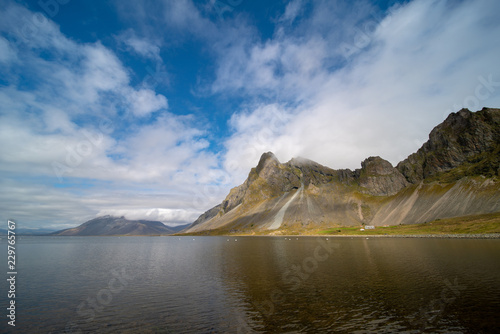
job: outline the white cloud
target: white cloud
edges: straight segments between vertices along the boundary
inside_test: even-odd
[[[131,108],[133,114],[138,117],[142,117],[148,115],[153,112],[163,109],[167,109],[168,105],[167,99],[162,94],[157,94],[153,91],[149,89],[141,89],[139,90],[132,90],[127,95]]]
[[[500,72],[498,65],[500,25],[495,14],[500,11],[500,4],[493,0],[472,0],[468,2],[415,0],[393,10],[385,19],[373,14],[374,7],[367,2],[317,1],[302,11],[302,1],[291,1],[276,22],[274,37],[264,39],[248,17],[235,11],[223,20],[210,21],[214,9],[197,7],[190,1],[170,1],[145,4],[131,1],[116,2],[122,15],[128,19],[132,16],[140,23],[117,38],[141,56],[161,63],[159,45],[174,48],[187,40],[200,42],[209,65],[203,71],[214,70],[214,81],[200,73],[200,85],[192,89],[212,93],[219,97],[242,101],[240,109],[229,117],[231,134],[227,139],[211,133],[213,124],[169,109],[167,96],[151,87],[135,87],[131,82],[141,82],[110,48],[99,42],[81,43],[66,37],[50,19],[33,26],[33,13],[21,6],[10,2],[0,10],[0,57],[3,79],[9,83],[0,88],[0,170],[4,176],[1,213],[37,224],[50,222],[75,225],[103,213],[122,214],[126,217],[191,222],[198,214],[221,201],[230,187],[242,182],[263,152],[274,151],[282,162],[300,155],[334,168],[359,168],[360,161],[371,155],[379,155],[395,163],[412,153],[425,141],[430,130],[450,112],[463,107],[500,106]],[[343,43],[356,46],[356,52],[347,56],[342,49]],[[477,98],[476,89],[486,81],[494,82],[482,90],[485,95]],[[21,85],[23,70],[30,74],[29,84]],[[218,154],[210,152],[216,144],[226,150]],[[102,127],[101,121],[111,122]]]
[[[281,52],[279,44],[273,43],[268,43],[262,46],[258,45],[253,46],[250,50],[246,51],[247,45],[243,44],[233,47],[225,53],[224,58],[220,63],[217,74],[217,78],[212,88],[214,92],[246,90],[253,93],[257,90],[272,89],[276,88],[278,82],[275,73],[277,66],[277,61]]]
[[[118,39],[127,46],[134,52],[139,55],[147,59],[151,59],[155,61],[162,62],[160,54],[160,47],[156,44],[144,38],[138,37],[133,30],[129,30],[124,33],[120,35]]]
[[[100,91],[111,91],[116,90],[124,85],[128,84],[129,79],[126,71],[120,61],[114,53],[99,43],[94,44],[96,45],[88,45],[84,46],[82,52],[85,57],[82,66],[83,73],[82,78],[82,84],[81,88],[88,92],[86,95],[91,96],[91,100],[95,100]]]
[[[291,0],[287,5],[284,13],[280,19],[280,21],[291,22],[293,22],[297,16],[298,16],[302,6],[302,0]]]
[[[75,47],[75,43],[66,38],[61,38],[61,34],[58,26],[53,21],[49,20],[42,14],[33,12],[24,7],[19,5],[12,1],[5,1],[0,10],[0,32],[5,32],[14,40],[17,45],[24,45],[31,49],[36,50],[51,48],[56,52],[68,52]]]
[[[236,134],[226,141],[225,169],[232,174],[233,182],[239,183],[243,182],[251,168],[256,166],[262,153],[270,150],[277,153],[279,158],[284,158],[296,148],[290,147],[291,142],[283,141],[278,142],[277,140],[280,136],[284,136],[288,125],[293,116],[286,108],[277,104],[259,106],[254,110],[233,115],[230,121],[232,127]]]
[[[118,169],[109,169],[119,178],[141,181],[153,182],[165,185],[171,184],[170,179],[174,177],[177,172],[189,168],[191,162],[199,157],[199,152],[208,147],[208,142],[202,138],[204,132],[192,126],[192,117],[181,117],[165,113],[156,122],[141,127],[133,134],[119,143],[115,151],[122,154],[124,158],[116,162]],[[197,161],[201,164],[197,167],[208,168],[214,164],[212,156],[208,156],[202,161]],[[197,180],[192,178],[185,179],[183,184],[173,185],[177,187],[190,186]],[[123,169],[122,174],[118,171]]]
[[[493,42],[500,34],[500,26],[494,15],[500,8],[498,2],[483,0],[465,2],[425,1],[416,0],[396,10],[373,30],[369,42],[359,53],[352,56],[345,67],[330,69],[325,66],[329,41],[314,34],[311,39],[298,39],[292,35],[276,35],[274,40],[252,46],[252,50],[267,50],[271,44],[276,51],[271,61],[265,57],[259,58],[252,52],[227,53],[238,58],[228,59],[227,64],[241,64],[236,72],[222,65],[215,85],[217,89],[237,87],[249,93],[273,87],[277,97],[286,97],[285,101],[296,102],[282,107],[291,118],[279,131],[267,131],[264,141],[260,139],[268,127],[269,119],[263,111],[276,106],[257,104],[250,113],[246,110],[234,116],[233,120],[245,120],[252,127],[237,121],[233,136],[227,142],[227,160],[240,160],[243,152],[250,152],[258,145],[260,152],[274,151],[282,161],[297,156],[303,156],[335,168],[359,168],[361,160],[372,155],[380,155],[395,164],[417,149],[425,141],[430,130],[442,120],[455,104],[474,100],[466,97],[473,95],[481,76],[486,79],[490,74],[495,82],[500,82],[500,69],[496,66],[500,45]],[[487,97],[468,107],[479,109],[484,106],[498,106],[500,102],[500,87]],[[265,80],[253,79],[266,73]],[[245,71],[242,64],[246,64],[251,71]],[[255,153],[250,160],[255,160]]]
[[[17,58],[16,52],[15,51],[10,45],[9,41],[4,38],[0,36],[0,62],[7,63],[7,62],[11,62]]]
[[[190,199],[191,194],[170,193],[163,191],[146,192],[142,189],[129,188],[125,191],[118,189],[110,188],[107,182],[102,183],[83,179],[72,179],[73,185],[79,188],[76,192],[71,185],[64,184],[60,188],[47,184],[37,183],[37,179],[26,176],[22,181],[1,178],[0,185],[4,191],[0,192],[0,202],[1,216],[3,220],[13,219],[18,223],[18,227],[26,228],[43,226],[55,229],[62,229],[76,226],[96,217],[107,214],[126,217],[130,219],[145,219],[161,221],[171,225],[189,223],[195,220],[201,212],[200,208],[186,206]],[[165,207],[165,203],[173,207]]]
[[[205,16],[206,12],[217,12],[216,6],[213,5],[216,1],[208,2],[204,5],[197,2],[196,4],[190,0],[143,2],[124,0],[114,2],[120,16],[128,21],[134,21],[137,34],[145,37],[149,44],[156,45],[163,45],[169,47],[184,43],[186,36],[191,35],[200,38],[206,38],[213,37],[219,33],[216,23],[210,20]],[[218,38],[214,38],[211,42],[216,42]]]
[[[66,134],[72,134],[76,131],[77,127],[70,119],[69,115],[61,109],[52,108],[48,107],[43,111],[43,116],[42,116],[46,131],[51,132],[57,132],[59,131]]]
[[[130,72],[113,51],[99,42],[83,44],[68,39],[52,21],[47,21],[26,38],[16,35],[15,26],[0,22],[0,33],[18,38],[19,55],[14,67],[8,45],[1,36],[2,55],[10,55],[5,69],[10,86],[0,87],[0,170],[7,180],[3,185],[4,193],[11,193],[10,205],[2,205],[2,218],[13,218],[36,225],[45,222],[72,224],[80,223],[105,209],[122,210],[127,207],[144,214],[143,208],[158,208],[157,218],[185,223],[204,209],[196,206],[192,199],[200,179],[210,180],[210,171],[218,165],[215,155],[204,151],[209,144],[205,138],[205,128],[189,115],[177,116],[167,112],[168,102],[166,97],[149,88],[138,88],[131,86]],[[33,13],[16,4],[9,4],[0,16],[10,22],[31,20]],[[30,83],[22,86],[18,84],[25,72],[30,74]],[[145,117],[157,111],[162,111],[149,119]],[[213,197],[205,199],[213,204]]]
[[[97,216],[111,215],[112,216],[119,217],[123,216],[127,219],[132,220],[145,220],[160,221],[168,225],[172,226],[186,224],[184,223],[194,221],[199,216],[199,212],[192,212],[182,209],[149,208],[143,208],[139,209],[105,209],[98,212]]]

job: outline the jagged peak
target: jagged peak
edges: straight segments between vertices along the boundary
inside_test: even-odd
[[[269,152],[265,152],[267,153],[263,153],[256,168],[257,175],[258,174],[268,165],[272,163],[275,164],[280,164],[280,162],[274,154],[275,153]]]
[[[463,108],[459,111],[450,113],[448,116],[441,124],[437,125],[433,131],[436,129],[440,129],[451,125],[460,124],[469,127],[468,120],[477,121],[481,120],[492,123],[498,123],[500,109],[494,108],[485,107],[480,110],[473,112],[466,108]],[[459,135],[460,131],[456,134]]]
[[[465,108],[450,114],[442,123],[438,125],[430,132],[428,141],[424,143],[420,149],[398,164],[397,169],[413,184],[430,177],[436,177],[467,162],[467,160],[484,152],[491,152],[497,147],[500,139],[500,109],[492,108],[485,108],[476,112],[472,112]],[[489,164],[494,163],[490,160]]]
[[[259,163],[262,161],[266,161],[270,159],[276,160],[279,164],[279,161],[273,152],[270,151],[263,153],[261,156]]]
[[[379,156],[371,156],[363,161],[361,164],[363,170],[369,174],[378,175],[385,175],[390,174],[394,172],[394,168],[392,164],[388,161],[384,159]]]
[[[380,161],[388,161],[384,159],[379,156],[371,156],[367,158],[362,162]]]
[[[467,108],[462,108],[462,109],[455,113],[451,113],[450,116],[460,116],[464,118],[470,117],[469,116],[473,113]]]
[[[393,167],[391,163],[388,161],[384,159],[379,156],[371,156],[362,161],[361,164],[363,168],[363,165],[371,164],[375,163],[380,164],[391,165],[391,167]]]
[[[434,127],[430,134],[429,133],[429,138],[430,138],[437,132],[441,131],[441,129],[456,125],[457,124],[464,124],[465,120],[469,119],[474,113],[470,111],[470,110],[466,108],[463,108],[459,110],[460,111],[450,113],[443,122]]]
[[[481,115],[485,115],[499,113],[500,109],[496,108],[483,107],[482,109],[475,112],[470,111],[468,108],[463,108],[456,112],[450,113],[444,121],[435,128],[440,128],[451,123],[459,122],[466,119],[472,118],[476,118]]]

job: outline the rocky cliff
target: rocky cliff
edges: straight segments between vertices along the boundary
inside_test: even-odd
[[[368,224],[373,225],[387,225],[419,223],[441,218],[500,211],[499,152],[500,140],[500,109],[484,109],[474,113],[464,109],[450,115],[444,122],[433,129],[427,142],[416,152],[394,167],[387,161],[379,157],[371,157],[361,162],[361,168],[353,171],[348,169],[334,170],[303,158],[296,158],[281,164],[272,152],[264,153],[256,167],[251,170],[245,182],[231,191],[222,203],[204,213],[190,226],[187,232],[213,231],[223,233],[233,231],[268,230],[299,231],[306,228]]]
[[[473,113],[466,109],[450,114],[444,122],[434,128],[429,135],[429,139],[419,150],[397,165],[397,169],[406,177],[409,182],[414,183],[437,176],[443,176],[451,170],[456,169],[452,175],[456,180],[464,176],[483,175],[488,177],[497,176],[499,172],[500,142],[500,109],[483,108],[483,110]]]

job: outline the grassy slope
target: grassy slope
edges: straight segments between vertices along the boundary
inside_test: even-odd
[[[494,213],[467,216],[445,219],[439,219],[428,223],[408,225],[402,225],[383,227],[378,227],[372,230],[360,231],[360,227],[335,227],[327,229],[306,229],[302,230],[286,229],[281,229],[277,231],[266,231],[240,232],[232,233],[227,231],[219,230],[206,231],[197,233],[189,233],[185,235],[290,235],[368,235],[435,235],[458,234],[485,234],[500,233],[500,212]]]
[[[384,227],[378,227],[373,230],[360,231],[360,227],[341,227],[318,231],[318,234],[333,235],[407,235],[430,234],[473,234],[496,233],[500,233],[500,212],[487,214],[475,215],[460,217],[445,219],[439,219],[428,223],[409,225],[403,225]]]

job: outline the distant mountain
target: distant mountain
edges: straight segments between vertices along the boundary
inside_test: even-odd
[[[52,233],[56,231],[55,229],[37,228],[33,229],[23,228],[16,228],[15,232],[16,232],[17,235],[46,235]],[[5,229],[0,229],[0,235],[7,235],[7,230]]]
[[[173,233],[177,233],[186,229],[190,226],[191,226],[191,223],[189,223],[187,224],[174,226],[166,225],[169,229],[173,231]]]
[[[485,108],[475,113],[465,109],[449,115],[445,121],[433,129],[427,142],[416,152],[394,167],[387,161],[379,157],[371,157],[361,162],[361,168],[353,171],[348,169],[334,170],[304,158],[296,158],[281,164],[272,152],[263,154],[257,166],[251,170],[247,179],[243,184],[232,189],[223,202],[203,214],[184,232],[193,233],[203,232],[220,233],[262,230],[274,230],[278,233],[295,232],[305,229],[331,226],[376,225],[392,225],[422,223],[438,219],[500,211],[500,109]]]
[[[125,235],[166,235],[176,233],[159,221],[133,220],[128,220],[123,217],[114,217],[109,215],[90,220],[77,227],[63,230],[52,233],[52,235],[65,236],[102,236]]]

